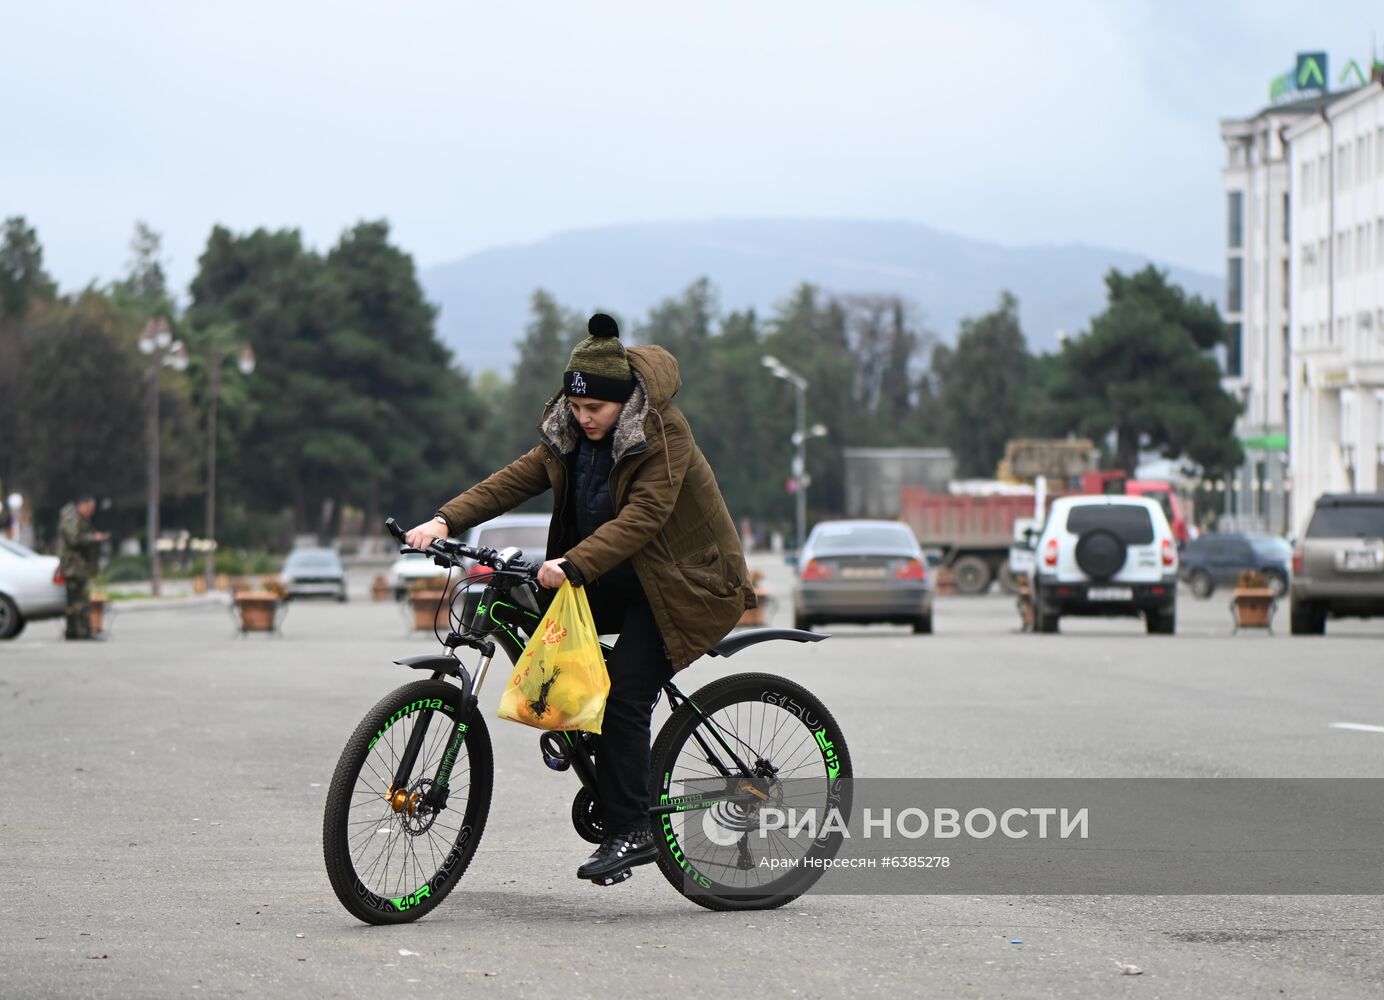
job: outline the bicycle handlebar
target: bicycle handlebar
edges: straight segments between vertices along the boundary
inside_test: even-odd
[[[436,560],[459,566],[461,559],[469,559],[478,564],[486,566],[497,572],[515,573],[531,578],[536,577],[537,567],[521,559],[522,553],[519,549],[496,550],[492,548],[470,546],[447,539],[434,539],[425,551],[408,546],[405,533],[394,517],[388,517],[385,523],[386,528],[400,544],[400,554],[416,553],[432,557]]]

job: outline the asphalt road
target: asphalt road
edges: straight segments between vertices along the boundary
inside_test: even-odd
[[[353,603],[295,605],[279,638],[234,638],[226,608],[207,604],[117,614],[107,643],[63,644],[58,623],[39,623],[0,649],[0,853],[9,886],[0,913],[0,997],[452,997],[456,995],[618,997],[682,990],[702,997],[920,995],[967,997],[1378,997],[1384,987],[1384,899],[1370,896],[808,896],[776,912],[715,914],[686,902],[650,867],[612,889],[576,881],[572,870],[589,851],[566,820],[575,780],[541,766],[534,731],[494,720],[497,769],[494,805],[479,853],[458,889],[426,920],[394,929],[361,926],[338,906],[321,866],[320,827],[325,789],[341,746],[363,712],[410,673],[389,661],[433,648],[432,640],[407,631],[399,607],[360,600],[368,588],[356,580]],[[829,704],[850,741],[857,776],[1384,777],[1384,732],[1332,727],[1340,722],[1384,727],[1384,622],[1332,624],[1325,638],[1231,634],[1225,594],[1204,603],[1183,597],[1178,637],[1147,637],[1135,620],[1064,621],[1062,636],[1022,635],[1008,599],[942,599],[931,638],[888,627],[844,628],[813,647],[769,643],[728,661],[703,661],[679,678],[689,691],[723,673],[760,668],[799,679]],[[765,560],[773,590],[784,595],[788,576],[779,564]],[[490,712],[500,691],[493,683],[481,697]]]

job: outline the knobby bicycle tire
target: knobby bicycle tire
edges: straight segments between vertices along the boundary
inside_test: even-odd
[[[752,673],[724,677],[700,689],[688,699],[710,718],[750,767],[762,758],[776,768],[770,804],[836,809],[842,824],[849,819],[851,766],[847,745],[836,722],[821,701],[797,683],[772,675]],[[834,858],[844,839],[838,830],[796,841],[783,837],[766,841],[755,833],[757,810],[738,813],[728,807],[711,807],[654,818],[653,829],[660,871],[681,894],[712,910],[753,910],[780,907],[808,890],[825,870],[816,863]],[[686,791],[715,793],[718,787],[730,788],[708,763],[694,732],[714,747],[718,746],[692,704],[682,704],[661,728],[652,753],[651,802],[667,805]],[[755,840],[780,860],[797,858],[797,867],[763,871],[764,849],[758,857],[746,856]]]
[[[489,733],[479,713],[473,711],[458,734],[454,724],[462,711],[460,689],[442,680],[422,680],[405,685],[388,694],[362,719],[343,750],[328,792],[323,823],[324,860],[333,889],[343,906],[358,919],[371,924],[403,923],[418,919],[436,907],[458,883],[475,853],[487,819],[493,783],[493,756]],[[426,741],[404,789],[408,794],[425,794],[443,756],[451,752],[454,762],[446,807],[436,812],[416,804],[397,811],[389,799],[398,760],[411,732],[427,719]]]

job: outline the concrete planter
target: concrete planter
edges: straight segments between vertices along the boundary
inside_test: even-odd
[[[104,630],[105,611],[108,598],[104,593],[92,593],[89,598],[89,620],[91,631],[95,634],[101,634]]]
[[[269,591],[256,591],[245,590],[235,593],[235,603],[240,623],[240,632],[274,632],[276,628],[280,599],[278,595]]]
[[[1273,590],[1267,587],[1237,587],[1233,593],[1231,608],[1235,631],[1245,628],[1261,628],[1271,631],[1271,623],[1276,607],[1276,598]]]
[[[415,630],[431,630],[450,631],[450,606],[444,599],[445,593],[442,589],[432,590],[411,590],[409,597]]]
[[[757,604],[756,608],[746,610],[742,615],[736,627],[764,627],[767,623],[772,600],[768,591],[763,585],[764,575],[762,571],[756,570],[751,573],[751,584],[754,588]]]
[[[1014,577],[1016,588],[1016,604],[1021,622],[1021,630],[1025,632],[1034,631],[1034,604],[1027,574],[1019,574]]]

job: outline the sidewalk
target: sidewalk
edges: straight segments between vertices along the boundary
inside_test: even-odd
[[[194,593],[191,579],[162,580],[160,597],[151,597],[151,585],[149,581],[131,581],[109,584],[102,588],[108,599],[107,607],[117,609],[119,613],[212,605],[230,605],[231,597],[227,591],[212,591],[201,594]]]

